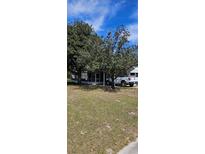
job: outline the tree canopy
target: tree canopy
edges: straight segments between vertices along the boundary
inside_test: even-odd
[[[103,61],[105,72],[109,74],[112,80],[112,87],[114,87],[114,79],[121,74],[125,74],[128,69],[133,66],[136,65],[135,50],[135,48],[133,47],[128,46],[128,38],[130,35],[129,31],[123,26],[119,26],[116,31],[112,34],[110,31],[107,36],[104,40],[104,45],[102,54],[106,54],[103,56],[104,62]]]
[[[114,33],[109,32],[105,38],[100,38],[95,32],[91,26],[86,23],[81,21],[78,21],[67,25],[67,59],[68,71],[74,74],[78,74],[79,83],[80,83],[81,73],[83,71],[103,71],[109,75],[112,79],[113,86],[114,88],[114,79],[119,75],[126,72],[130,67],[137,65],[138,61],[138,55],[137,57],[138,47],[136,46],[130,46],[129,43],[128,38],[130,35],[129,31],[123,26],[119,26]]]
[[[68,71],[78,75],[78,76],[80,80],[81,72],[83,71],[91,69],[95,69],[93,68],[96,67],[93,62],[95,62],[94,56],[97,51],[98,45],[97,45],[100,41],[100,40],[97,35],[94,31],[91,26],[86,23],[81,21],[77,21],[72,24],[68,24],[67,27],[67,56],[68,64],[67,62]]]

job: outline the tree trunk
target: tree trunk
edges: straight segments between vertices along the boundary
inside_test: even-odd
[[[81,70],[79,70],[78,73],[78,84],[81,85]]]
[[[113,74],[111,78],[112,80],[111,88],[114,89],[115,89],[115,85],[114,81],[115,79]]]
[[[103,72],[103,86],[105,86],[105,72]]]

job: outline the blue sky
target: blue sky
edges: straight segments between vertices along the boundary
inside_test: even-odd
[[[88,23],[93,26],[94,30],[101,36],[105,36],[109,31],[114,31],[118,25],[125,25],[128,30],[129,30],[131,35],[130,34],[129,40],[131,43],[138,44],[138,0],[68,0],[68,10],[67,14],[68,14],[67,22],[77,20],[82,20]]]

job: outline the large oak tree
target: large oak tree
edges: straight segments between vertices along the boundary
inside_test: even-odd
[[[99,64],[95,61],[95,56],[98,51],[99,43],[101,42],[100,39],[94,31],[92,27],[86,23],[81,21],[77,21],[72,24],[68,24],[67,27],[67,67],[68,72],[70,72],[77,75],[78,77],[78,82],[81,83],[81,73],[86,70],[94,70],[98,68]]]
[[[116,87],[115,86],[114,82],[115,78],[121,74],[125,74],[130,67],[135,66],[137,65],[136,48],[137,50],[136,46],[129,46],[129,42],[128,39],[130,35],[129,31],[123,26],[119,26],[113,35],[110,31],[105,39],[104,38],[104,43],[102,55],[102,66],[106,73],[110,75],[112,82],[112,88]]]

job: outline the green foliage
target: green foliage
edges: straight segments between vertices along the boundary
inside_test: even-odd
[[[67,58],[68,60],[67,65],[68,69],[67,67],[68,72],[71,72],[75,74],[78,74],[79,80],[81,77],[81,72],[87,70],[93,70],[97,69],[99,65],[96,61],[95,58],[96,52],[98,52],[98,48],[100,41],[99,37],[96,34],[90,25],[81,21],[77,21],[72,24],[68,24],[67,27]]]
[[[136,47],[134,46],[130,47],[126,44],[128,44],[128,38],[130,35],[128,31],[126,30],[124,26],[119,26],[114,34],[110,33],[112,32],[108,33],[108,34],[104,41],[104,45],[102,55],[103,53],[103,69],[110,75],[112,79],[113,86],[114,88],[114,80],[118,75],[123,74],[131,67],[137,64],[137,60],[136,62],[137,57],[135,55],[136,51]]]
[[[138,47],[136,46],[128,46],[128,38],[130,35],[127,29],[123,26],[119,26],[113,34],[110,31],[104,39],[98,37],[91,26],[81,21],[78,21],[67,25],[67,46],[68,72],[75,73],[73,74],[78,74],[78,78],[80,79],[82,71],[92,71],[92,72],[101,70],[107,73],[112,79],[113,83],[115,78],[120,74],[124,73],[131,67],[137,65],[138,61],[137,53]]]
[[[73,71],[83,70],[84,70],[85,66],[89,61],[91,56],[90,53],[92,45],[91,36],[93,32],[92,28],[87,24],[82,22],[76,22],[72,25],[68,25],[67,28],[68,35],[67,40],[67,48],[68,64],[68,68]]]

